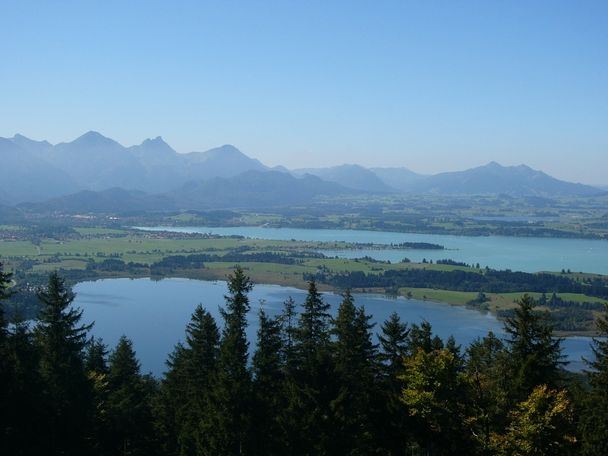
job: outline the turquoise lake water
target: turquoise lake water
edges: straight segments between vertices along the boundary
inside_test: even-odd
[[[608,274],[608,240],[512,237],[496,236],[480,237],[350,230],[301,229],[283,228],[240,227],[155,227],[141,229],[194,233],[212,233],[220,235],[240,235],[252,238],[278,240],[324,241],[328,242],[341,241],[361,243],[392,244],[407,242],[425,242],[443,245],[447,250],[377,250],[325,251],[326,255],[350,258],[361,257],[366,255],[381,260],[397,262],[406,257],[413,261],[445,259],[447,258],[471,264],[479,263],[483,267],[487,266],[496,269],[507,269],[530,272],[571,270],[577,272]]]
[[[167,279],[156,281],[149,279],[108,279],[79,283],[73,288],[76,293],[75,305],[83,309],[85,322],[95,322],[93,334],[102,338],[112,348],[123,334],[132,339],[144,372],[151,372],[159,376],[165,369],[165,359],[176,343],[183,339],[185,327],[196,305],[201,303],[211,312],[220,324],[219,306],[224,304],[223,296],[227,293],[226,282],[203,281],[184,279]],[[372,315],[374,322],[381,323],[395,310],[405,322],[420,323],[425,320],[432,324],[434,332],[445,339],[453,334],[458,343],[465,346],[477,337],[484,336],[490,330],[502,336],[502,324],[491,315],[456,306],[401,298],[395,299],[379,295],[355,294],[356,304],[365,306],[367,313]],[[251,308],[248,331],[249,341],[254,342],[257,329],[257,314],[261,305],[270,316],[281,312],[282,304],[290,295],[299,305],[303,302],[306,292],[298,289],[271,285],[256,285],[250,295]],[[564,351],[570,362],[568,369],[578,370],[582,368],[581,356],[591,357],[590,338],[575,337],[564,340]],[[335,312],[341,298],[337,295],[328,292],[323,296]],[[379,331],[379,323],[373,330]]]

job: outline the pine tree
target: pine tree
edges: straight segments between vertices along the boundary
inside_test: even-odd
[[[509,353],[512,384],[511,393],[514,400],[518,402],[526,399],[535,386],[545,384],[551,387],[557,387],[560,376],[559,368],[562,363],[561,344],[561,339],[554,337],[552,325],[548,320],[548,314],[533,310],[535,306],[534,300],[526,293],[517,302],[518,306],[513,317],[508,318],[505,322],[505,331],[507,335],[507,346]]]
[[[88,372],[92,372],[100,374],[108,374],[108,369],[107,360],[108,350],[102,339],[93,337],[88,343],[86,348],[85,361],[85,370]]]
[[[219,347],[219,331],[214,317],[199,304],[195,310],[186,329],[185,367],[184,380],[185,399],[180,415],[181,427],[178,438],[180,443],[181,454],[194,454],[205,447],[205,436],[201,428],[201,424],[207,412],[208,404],[208,392],[212,376],[215,374]]]
[[[473,436],[480,448],[482,454],[488,454],[491,446],[490,440],[492,433],[501,432],[506,424],[509,405],[507,401],[506,390],[508,379],[505,375],[507,354],[501,341],[491,331],[486,337],[473,341],[466,350],[466,358],[464,380],[467,390],[468,399],[466,406],[467,422]]]
[[[212,378],[215,374],[219,347],[219,331],[214,317],[199,304],[195,309],[186,328],[186,338],[185,345],[181,343],[177,344],[167,363],[169,368],[161,385],[160,393],[155,404],[155,410],[158,418],[156,424],[165,452],[170,454],[189,455],[199,454],[206,446],[206,437],[201,425],[208,413],[209,399],[209,390]]]
[[[443,347],[443,341],[437,336],[433,336],[432,331],[432,327],[430,323],[424,320],[420,325],[414,324],[411,325],[408,335],[407,351],[410,356],[415,355],[421,348],[424,352],[429,353],[434,350],[441,350]]]
[[[284,303],[283,309],[280,317],[282,344],[282,361],[288,373],[293,373],[296,361],[296,353],[294,347],[297,329],[296,324],[296,320],[297,316],[296,311],[296,305],[291,295]]]
[[[229,295],[225,297],[227,309],[220,309],[224,321],[216,374],[212,381],[209,400],[209,412],[203,424],[203,430],[206,434],[207,440],[202,450],[204,454],[240,455],[248,453],[251,439],[251,405],[252,401],[251,374],[247,365],[249,344],[246,337],[247,313],[250,308],[248,294],[252,288],[252,283],[241,268],[237,267],[228,279]]]
[[[5,397],[2,402],[2,411],[8,419],[2,430],[2,438],[0,438],[0,453],[17,456],[41,453],[45,451],[46,445],[41,437],[44,433],[46,417],[45,410],[41,407],[43,403],[42,391],[43,387],[38,371],[39,355],[32,333],[27,322],[17,321],[12,325],[12,329],[8,333],[3,360],[10,366],[8,383],[3,391]]]
[[[47,287],[38,293],[41,309],[35,332],[40,352],[40,374],[44,385],[46,412],[49,417],[48,446],[50,452],[68,454],[79,454],[83,453],[85,435],[92,412],[92,386],[85,373],[83,352],[87,341],[87,333],[92,325],[81,325],[82,311],[71,307],[74,295],[57,273],[51,273]]]
[[[296,334],[296,341],[299,355],[304,364],[313,361],[320,350],[328,349],[330,336],[329,327],[331,320],[331,316],[329,312],[330,305],[324,302],[321,295],[318,291],[315,281],[309,282],[308,293],[303,306],[303,310],[300,315],[299,324]]]
[[[334,324],[333,333],[335,337],[334,352],[336,377],[339,383],[338,395],[332,400],[331,405],[334,416],[336,438],[333,440],[334,450],[347,454],[369,454],[373,447],[374,429],[374,410],[377,405],[378,393],[376,381],[378,373],[377,346],[373,344],[371,330],[374,325],[369,323],[371,317],[366,315],[363,307],[355,307],[353,298],[349,291],[345,291]]]
[[[144,379],[140,373],[140,366],[130,340],[123,335],[109,358],[107,410],[109,415],[110,429],[108,446],[111,454],[148,455],[153,451],[152,417],[149,391]]]
[[[182,456],[196,454],[190,433],[186,433],[188,438],[184,439],[184,417],[189,409],[188,396],[188,379],[187,375],[189,358],[187,350],[182,343],[177,343],[166,362],[168,369],[162,381],[159,393],[153,404],[155,419],[155,427],[161,446],[163,454],[176,455]]]
[[[330,323],[329,304],[325,303],[317,289],[315,282],[311,281],[294,336],[294,348],[296,356],[295,369],[287,381],[287,405],[282,416],[282,425],[288,447],[286,453],[295,454],[327,453],[332,445],[331,431],[333,427],[330,403],[335,397],[337,389],[330,343]]]
[[[604,314],[595,321],[599,338],[594,338],[592,345],[594,359],[587,361],[589,368],[587,375],[591,389],[588,394],[586,406],[582,416],[581,430],[582,436],[582,453],[586,456],[596,456],[608,454],[608,304]]]
[[[380,357],[383,363],[383,370],[384,374],[381,400],[385,412],[377,419],[378,427],[377,434],[390,454],[402,454],[407,445],[409,426],[407,411],[400,400],[401,394],[402,382],[399,378],[404,369],[404,361],[409,352],[409,331],[407,323],[403,323],[397,313],[393,312],[381,327],[379,338],[382,349]]]
[[[409,331],[406,323],[402,323],[398,314],[394,311],[381,327],[381,332],[379,339],[382,349],[381,359],[384,362],[386,374],[389,378],[395,378],[396,374],[402,370],[403,366],[403,358],[407,355],[408,341],[408,337]]]
[[[274,455],[283,454],[280,435],[281,431],[278,417],[284,406],[284,401],[282,391],[285,372],[282,360],[283,344],[281,333],[281,321],[277,318],[269,318],[262,308],[259,313],[259,328],[257,334],[257,349],[253,357],[254,389],[254,411],[253,432],[255,443],[253,450],[255,454]]]
[[[0,261],[0,450],[3,450],[3,442],[6,442],[10,424],[10,415],[7,407],[1,405],[8,403],[10,391],[14,378],[11,365],[9,361],[8,336],[7,322],[4,315],[4,305],[3,301],[8,297],[8,287],[10,286],[11,276],[3,271],[3,265]]]

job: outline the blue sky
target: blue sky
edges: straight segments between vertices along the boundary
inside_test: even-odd
[[[72,1],[2,2],[0,21],[0,137],[17,133],[54,142],[68,141],[88,130],[96,130],[128,146],[159,135],[180,152],[204,150],[227,142],[270,165],[282,164],[293,167],[357,163],[369,166],[404,166],[425,173],[468,168],[494,160],[504,164],[526,163],[568,180],[608,184],[608,1],[600,1],[326,1],[156,2]]]

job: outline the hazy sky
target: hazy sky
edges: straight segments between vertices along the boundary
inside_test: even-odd
[[[0,11],[0,137],[17,133],[54,142],[70,140],[88,130],[96,130],[128,146],[159,134],[179,152],[203,150],[229,142],[269,165],[283,164],[289,167],[334,165],[346,162],[378,166],[404,166],[427,173],[466,168],[494,160],[504,164],[526,163],[561,178],[590,183],[608,183],[608,1],[458,1],[264,1],[164,2],[106,1],[19,1],[2,1]]]

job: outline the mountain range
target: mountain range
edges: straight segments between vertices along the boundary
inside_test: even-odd
[[[147,139],[138,145],[127,147],[94,131],[90,131],[72,141],[53,145],[47,141],[36,141],[18,134],[11,138],[0,138],[0,204],[11,205],[30,203],[23,206],[61,210],[67,206],[84,210],[96,208],[109,210],[119,202],[125,210],[232,208],[244,207],[253,208],[307,203],[318,197],[361,193],[382,194],[400,193],[450,195],[503,194],[518,196],[586,196],[601,193],[596,187],[562,181],[524,165],[504,167],[494,162],[468,170],[430,175],[421,175],[404,168],[368,168],[351,164],[326,168],[288,169],[281,166],[271,168],[244,154],[232,145],[226,145],[203,152],[178,153],[161,138]]]

